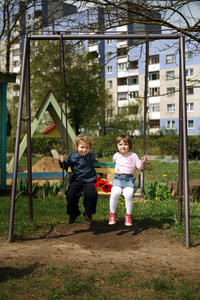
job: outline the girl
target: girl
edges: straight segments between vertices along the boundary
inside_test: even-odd
[[[136,154],[130,151],[132,148],[132,141],[130,137],[125,135],[121,135],[117,137],[115,144],[115,148],[119,151],[113,155],[113,161],[116,165],[115,166],[115,173],[112,185],[110,201],[109,226],[116,223],[116,209],[118,201],[119,196],[121,195],[122,191],[125,198],[126,211],[125,220],[125,226],[132,226],[132,220],[133,198],[135,181],[135,177],[133,176],[136,167],[141,170],[143,169],[143,163],[145,163],[147,159],[146,156],[142,157],[141,161]]]

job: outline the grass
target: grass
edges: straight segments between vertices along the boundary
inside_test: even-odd
[[[178,299],[182,300],[191,299],[200,299],[200,280],[194,281],[190,280],[178,279],[175,273],[163,274],[164,273],[153,274],[148,269],[145,277],[140,271],[126,268],[116,268],[115,272],[99,272],[96,266],[90,269],[90,275],[85,275],[83,271],[85,267],[82,262],[80,265],[72,268],[69,264],[62,267],[58,267],[53,265],[44,265],[36,264],[28,267],[26,264],[18,265],[12,268],[0,268],[0,288],[1,286],[0,297],[1,300],[11,299],[9,295],[12,295],[12,300],[23,299],[25,294],[27,299],[43,299],[47,300],[54,299],[100,299],[104,300],[127,299]],[[112,267],[111,262],[109,267]]]
[[[38,198],[33,199],[33,206],[34,218],[32,222],[29,221],[28,200],[26,197],[22,196],[17,201],[15,207],[14,239],[20,239],[39,230],[43,232],[44,235],[50,231],[52,227],[58,224],[66,223],[66,202],[65,198],[53,197],[48,197],[44,199]],[[164,200],[162,201],[157,200],[153,201],[148,201],[140,202],[136,200],[134,201],[133,216],[134,220],[137,224],[151,228],[162,229],[164,225],[173,228],[173,234],[184,242],[185,231],[184,226],[178,225],[177,219],[178,209],[178,202],[174,199],[170,199]],[[195,202],[190,204],[190,215],[191,239],[192,243],[200,239],[200,203]],[[0,235],[7,239],[8,233],[10,202],[10,197],[8,196],[0,197]],[[97,204],[97,211],[93,218],[96,221],[107,221],[109,209],[109,199],[106,197],[102,197]],[[125,202],[123,197],[120,197],[117,209],[117,214],[119,221],[123,221],[125,210]],[[82,215],[76,221],[81,223],[84,222],[84,218]],[[80,209],[83,211],[82,201],[80,201]],[[183,209],[183,220],[184,218],[184,207]]]
[[[27,156],[22,156],[18,163],[20,166],[27,166]],[[40,159],[41,161],[41,157],[33,156],[32,157],[32,165],[33,165],[39,161]],[[6,161],[6,163],[9,163],[12,157],[13,156],[7,156]]]

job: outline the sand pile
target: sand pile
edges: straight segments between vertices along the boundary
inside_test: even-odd
[[[60,167],[59,162],[53,158],[46,156],[48,157],[44,157],[35,164],[32,168],[32,172],[60,172],[63,170]]]

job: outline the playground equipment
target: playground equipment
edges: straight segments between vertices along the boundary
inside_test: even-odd
[[[75,138],[76,137],[74,132],[69,123],[67,121],[67,129],[66,126],[66,116],[64,112],[61,112],[61,107],[52,91],[50,89],[46,95],[36,114],[31,126],[31,137],[32,137],[45,112],[46,111],[48,111],[53,120],[53,121],[56,125],[56,127],[61,135],[62,135],[62,131],[67,130],[68,130],[68,145],[69,149],[73,147],[73,142]],[[27,134],[26,134],[23,139],[19,146],[19,161],[27,147]],[[13,172],[13,170],[14,156],[13,156],[9,164],[7,171],[9,173]],[[67,145],[66,136],[65,134],[63,137],[65,144],[66,145]],[[63,115],[63,118],[61,118],[61,115]]]
[[[13,178],[11,200],[9,234],[8,241],[12,243],[13,235],[14,214],[16,197],[15,198],[16,188],[18,163],[20,134],[22,117],[22,110],[25,82],[26,80],[26,96],[27,118],[26,117],[27,125],[27,143],[28,165],[28,180],[29,184],[28,188],[29,206],[29,218],[33,219],[32,198],[32,182],[31,159],[31,140],[30,117],[30,40],[60,40],[60,54],[63,50],[63,40],[111,40],[109,39],[125,40],[129,39],[134,40],[146,40],[146,53],[145,76],[144,108],[144,132],[143,155],[145,155],[146,131],[147,94],[148,82],[149,49],[149,42],[153,40],[165,39],[166,40],[172,39],[179,40],[179,102],[179,187],[178,210],[178,220],[180,224],[182,220],[183,180],[183,172],[184,174],[184,191],[185,213],[185,232],[186,240],[185,245],[188,250],[190,247],[189,210],[189,190],[188,167],[187,127],[186,98],[185,67],[185,38],[182,33],[172,34],[121,34],[115,34],[95,34],[89,35],[85,34],[77,35],[63,35],[62,33],[60,35],[40,35],[26,36],[24,42],[23,57],[20,90],[18,116],[18,122],[16,136],[15,153],[13,173]],[[64,55],[60,56],[60,63],[64,75]],[[142,178],[142,185],[145,179]]]
[[[0,71],[0,122],[1,126],[0,131],[0,138],[1,142],[0,147],[0,189],[6,189],[6,147],[7,127],[7,122],[6,118],[7,114],[6,98],[7,90],[7,83],[15,83],[16,81],[16,75],[14,72],[13,74],[7,73],[1,73]]]

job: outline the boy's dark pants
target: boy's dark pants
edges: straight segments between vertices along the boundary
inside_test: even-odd
[[[83,193],[84,199],[83,198],[83,203],[85,210],[85,214],[90,216],[96,212],[96,206],[97,202],[98,194],[93,184],[93,183],[74,181],[72,182],[71,182],[66,192],[67,202],[67,214],[71,215],[79,216],[80,214],[79,205],[78,207],[79,199],[82,193]]]

